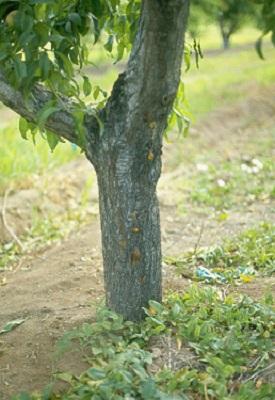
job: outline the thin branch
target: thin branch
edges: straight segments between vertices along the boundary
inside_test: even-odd
[[[197,254],[198,249],[200,245],[201,241],[205,228],[205,221],[203,221],[203,223],[201,225],[198,237],[194,247],[193,254],[193,256],[196,256]]]

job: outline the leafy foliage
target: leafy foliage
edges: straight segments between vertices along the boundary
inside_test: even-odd
[[[127,4],[121,0],[101,1],[73,1],[49,0],[45,1],[33,0],[24,1],[0,1],[0,17],[1,21],[0,30],[1,41],[0,56],[3,67],[12,82],[27,94],[35,82],[43,82],[55,93],[78,98],[81,90],[79,83],[75,79],[76,67],[81,69],[83,65],[89,62],[89,50],[83,36],[90,34],[95,44],[104,33],[105,48],[106,52],[112,52],[114,43],[117,45],[118,59],[122,58],[124,51],[134,38],[139,1],[131,1]],[[84,76],[83,87],[85,94],[89,93],[91,89],[88,78]],[[132,35],[128,35],[128,31],[131,27]]]
[[[125,50],[129,50],[135,34],[140,4],[140,0],[132,0],[128,2],[121,0],[113,0],[107,1],[99,0],[93,1],[81,0],[77,1],[49,0],[26,0],[22,1],[14,0],[0,0],[0,54],[1,68],[5,73],[10,82],[23,93],[27,101],[32,89],[37,82],[42,83],[52,92],[52,98],[42,110],[35,125],[21,119],[20,130],[22,137],[26,139],[28,130],[32,132],[33,138],[38,131],[37,127],[44,132],[46,120],[54,113],[58,111],[56,100],[60,99],[62,104],[62,95],[74,99],[73,105],[75,109],[74,115],[77,129],[82,136],[81,128],[83,119],[83,113],[86,107],[83,97],[87,96],[92,93],[100,109],[106,99],[106,93],[97,88],[93,88],[88,77],[81,73],[83,80],[79,80],[78,76],[83,66],[91,62],[89,57],[92,52],[88,46],[88,43],[94,44],[103,39],[103,47],[107,53],[116,53],[117,62],[123,57]],[[46,132],[46,138],[53,151],[60,139],[52,133]]]
[[[223,297],[220,292],[211,288],[200,288],[193,286],[183,295],[174,294],[168,297],[163,305],[152,301],[148,310],[146,321],[140,325],[123,321],[121,317],[105,309],[100,309],[95,323],[87,324],[65,335],[59,346],[63,350],[74,343],[80,346],[91,366],[78,377],[71,374],[62,372],[56,376],[70,384],[70,389],[65,393],[48,395],[47,399],[60,399],[67,400],[106,399],[183,400],[210,398],[215,399],[258,400],[271,398],[272,386],[267,379],[272,370],[272,344],[274,333],[275,316],[270,305],[257,303],[246,297],[235,298],[231,295]],[[196,365],[186,365],[174,371],[164,364],[154,375],[148,367],[158,361],[152,355],[152,338],[167,336],[178,343],[178,352],[181,347],[188,347],[196,359]],[[29,399],[41,399],[46,397],[22,395],[17,397],[18,400]]]
[[[261,5],[261,9],[260,14],[258,18],[259,24],[259,26],[263,33],[256,43],[256,49],[259,55],[262,59],[264,58],[262,50],[262,41],[263,37],[269,33],[271,33],[271,40],[274,46],[275,46],[275,4],[274,0],[253,0],[254,3]]]

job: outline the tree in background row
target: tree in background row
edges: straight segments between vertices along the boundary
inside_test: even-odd
[[[249,20],[256,20],[257,10],[253,1],[249,0],[193,0],[191,4],[190,23],[191,35],[196,36],[200,25],[209,24],[213,23],[218,25],[221,34],[224,50],[228,49],[230,46],[230,38],[235,33]]]
[[[189,4],[189,0],[21,0],[0,1],[0,100],[20,115],[20,132],[25,139],[30,131],[33,137],[40,131],[48,141],[52,149],[65,139],[80,146],[88,159],[94,166],[98,179],[104,272],[107,306],[129,319],[136,320],[143,318],[143,307],[147,306],[150,299],[161,301],[161,251],[159,207],[156,195],[156,187],[161,171],[162,138],[179,88],[183,51]],[[94,86],[87,76],[77,73],[88,61],[93,48],[87,47],[100,39],[105,40],[104,47],[107,52],[114,53],[118,60],[122,58],[124,51],[131,50],[126,70],[118,76],[109,98],[98,86]],[[175,108],[171,118],[181,123],[181,113]],[[83,98],[93,95],[93,102],[88,105]]]

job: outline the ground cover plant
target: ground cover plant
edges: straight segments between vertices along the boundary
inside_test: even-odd
[[[250,282],[257,276],[270,276],[275,273],[275,224],[263,223],[258,226],[249,229],[234,238],[226,239],[219,245],[208,248],[198,248],[191,252],[177,257],[166,257],[165,260],[168,264],[175,265],[179,273],[194,279],[206,281],[210,283],[222,283]]]
[[[145,310],[146,318],[142,323],[127,322],[120,316],[103,307],[99,307],[95,322],[87,323],[65,334],[59,342],[57,349],[58,358],[72,349],[88,363],[89,367],[78,376],[67,371],[56,371],[54,375],[55,381],[63,381],[69,385],[67,389],[58,393],[54,388],[54,382],[46,387],[43,394],[21,394],[15,397],[16,400],[62,400],[155,399],[191,400],[195,399],[254,400],[270,400],[274,392],[274,375],[275,365],[274,342],[275,314],[272,294],[267,290],[262,301],[256,301],[246,295],[232,291],[234,285],[248,282],[256,277],[269,276],[275,273],[274,224],[263,223],[246,231],[233,239],[228,239],[218,246],[208,249],[197,249],[191,254],[176,258],[166,258],[166,262],[174,265],[178,272],[185,275],[187,271],[194,271],[193,277],[189,277],[200,281],[200,285],[194,284],[180,294],[171,290],[162,304],[150,300],[149,307]],[[203,266],[204,270],[211,271],[207,277],[195,273]]]
[[[147,317],[144,323],[138,324],[123,321],[121,317],[105,309],[100,310],[95,323],[87,324],[67,334],[59,344],[59,349],[63,351],[72,343],[77,344],[80,350],[79,355],[86,358],[90,364],[89,368],[78,377],[64,372],[57,373],[57,378],[69,383],[70,389],[62,394],[52,394],[49,386],[42,395],[19,395],[16,400],[45,399],[81,400],[92,399],[142,399],[147,400],[152,399],[206,399],[271,400],[274,387],[270,379],[274,371],[274,331],[275,317],[270,298],[260,304],[245,296],[226,295],[216,288],[201,288],[194,286],[182,295],[172,294],[161,304],[151,301],[150,306],[146,311]]]

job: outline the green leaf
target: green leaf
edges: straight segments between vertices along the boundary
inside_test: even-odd
[[[73,379],[73,375],[69,373],[65,372],[60,372],[62,373],[57,373],[55,374],[56,378],[62,381],[69,383],[71,383]]]
[[[164,308],[163,305],[153,300],[150,300],[149,303],[150,308],[151,308],[155,310],[159,313],[161,313],[162,312]]]
[[[113,48],[114,36],[112,35],[110,35],[107,42],[105,43],[104,47],[107,51],[111,53]]]
[[[255,46],[257,52],[259,56],[262,60],[264,60],[264,56],[262,50],[262,42],[263,36],[260,36],[258,40],[256,41]]]
[[[70,78],[72,77],[74,73],[72,64],[71,63],[67,57],[62,52],[58,51],[56,53],[58,57],[62,60],[62,66],[65,72]]]
[[[94,89],[93,96],[96,101],[100,93],[100,88],[97,84]]]
[[[144,399],[154,399],[157,393],[155,381],[154,383],[153,379],[150,378],[143,382],[141,386],[140,392]]]
[[[83,86],[83,91],[85,96],[89,96],[91,94],[92,90],[92,86],[88,78],[89,77],[83,76],[83,81],[84,79]]]
[[[39,65],[41,69],[42,73],[43,79],[47,79],[49,76],[50,69],[51,67],[51,63],[48,56],[46,52],[45,52],[41,54],[39,61]]]
[[[27,393],[23,392],[19,394],[17,398],[17,400],[32,400],[32,397]]]
[[[20,325],[24,322],[25,322],[25,319],[16,319],[18,320],[9,321],[0,332],[0,334],[4,334],[9,332],[16,328],[16,327]]]
[[[50,131],[46,131],[46,135],[47,141],[52,152],[53,152],[56,147],[60,141],[59,137],[57,135]]]
[[[50,102],[46,104],[42,110],[40,112],[38,116],[38,120],[37,122],[40,129],[43,129],[49,117],[54,113],[60,110],[60,107],[54,106],[56,105],[51,106],[50,104],[52,104],[52,101],[50,101]]]
[[[104,370],[95,368],[91,368],[87,370],[87,375],[94,380],[101,380],[105,378],[106,376],[106,372]]]
[[[22,117],[20,117],[19,122],[19,130],[22,138],[26,140],[27,140],[27,133],[30,128],[29,125],[28,121]]]
[[[184,53],[184,61],[186,66],[185,71],[186,72],[190,69],[191,65],[191,61],[190,52],[191,51],[187,50]]]

